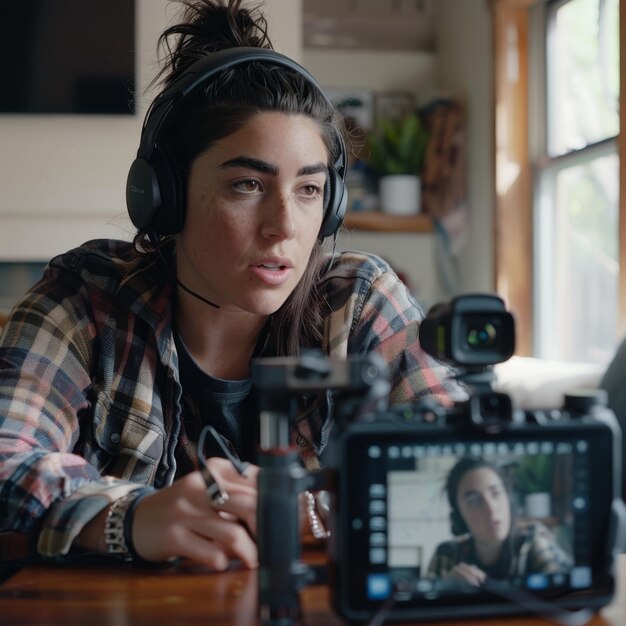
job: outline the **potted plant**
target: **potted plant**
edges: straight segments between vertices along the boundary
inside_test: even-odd
[[[368,162],[372,170],[379,178],[379,190],[381,209],[385,212],[402,215],[418,213],[420,204],[420,179],[419,179],[429,138],[429,134],[421,120],[417,114],[410,114],[400,119],[382,121],[378,129],[368,135],[366,144],[369,150]]]
[[[524,497],[526,515],[533,518],[542,518],[549,517],[551,513],[551,497],[554,468],[553,460],[549,455],[543,454],[528,456],[519,464],[517,475],[517,486]]]

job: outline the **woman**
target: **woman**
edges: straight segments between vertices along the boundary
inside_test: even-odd
[[[479,457],[464,457],[456,463],[448,475],[445,487],[451,510],[450,517],[452,534],[462,538],[440,544],[437,548],[428,569],[429,576],[451,579],[477,586],[483,585],[487,577],[498,578],[517,578],[536,573],[552,574],[569,572],[573,564],[571,556],[560,547],[548,529],[537,521],[523,526],[514,522],[509,498],[504,481],[496,467]]]
[[[139,230],[133,245],[117,241],[92,241],[51,261],[42,279],[13,310],[0,345],[0,528],[13,549],[25,537],[34,553],[47,557],[107,554],[130,560],[160,561],[182,556],[221,570],[234,558],[251,568],[258,562],[255,542],[256,466],[243,470],[223,456],[253,461],[257,415],[249,377],[250,360],[257,356],[296,355],[301,346],[318,347],[333,357],[378,350],[391,367],[391,402],[405,402],[432,395],[449,404],[454,384],[446,381],[447,371],[421,351],[418,341],[419,308],[387,264],[376,257],[353,253],[326,255],[323,241],[336,232],[341,220],[345,151],[339,118],[315,82],[292,61],[266,59],[237,62],[201,81],[206,62],[240,48],[253,48],[264,54],[271,48],[263,15],[241,6],[241,0],[195,0],[187,3],[180,21],[160,37],[168,52],[162,75],[163,88],[147,115],[137,159],[130,170],[127,194],[130,215]],[[331,404],[325,398],[304,407],[292,436],[307,467],[318,465],[332,425]],[[202,448],[208,465],[200,472],[196,446],[207,423],[218,434]]]

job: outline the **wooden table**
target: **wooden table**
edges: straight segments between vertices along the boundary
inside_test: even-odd
[[[5,626],[160,626],[259,625],[256,613],[257,579],[255,571],[234,570],[222,573],[212,573],[197,567],[135,569],[120,565],[100,567],[67,567],[61,568],[34,566],[24,568],[0,586],[0,625]],[[330,609],[327,586],[307,587],[301,594],[306,625],[311,626],[338,626],[343,623]],[[626,555],[620,558],[620,589],[613,602],[590,621],[590,626],[624,626],[626,622]],[[460,626],[464,624],[503,626],[548,626],[549,622],[535,617],[516,617],[466,622],[436,622],[441,626]]]

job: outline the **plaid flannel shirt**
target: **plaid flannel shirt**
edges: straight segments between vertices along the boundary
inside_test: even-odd
[[[81,529],[112,501],[141,486],[162,487],[172,483],[176,472],[175,448],[180,435],[182,407],[177,355],[173,337],[171,302],[175,287],[174,276],[165,277],[162,267],[152,259],[137,254],[130,243],[97,239],[50,261],[43,277],[14,308],[0,340],[0,532],[0,537],[22,532],[37,538],[37,552],[47,557],[67,554]],[[448,369],[422,351],[417,338],[422,311],[386,262],[370,254],[341,253],[324,280],[324,292],[332,310],[324,321],[323,351],[336,358],[377,349],[391,367],[391,403],[407,402],[431,395],[449,405],[457,384],[447,380]],[[293,435],[308,467],[314,465],[329,430],[329,416],[310,410]],[[8,553],[0,540],[0,558]]]
[[[535,573],[549,574],[566,573],[570,571],[573,566],[573,558],[558,543],[555,537],[543,523],[534,521],[524,524],[518,523],[508,540],[512,549],[509,560],[504,565],[506,571],[501,572],[504,576],[495,576],[514,579],[522,578]],[[471,564],[484,569],[475,556],[471,537],[465,537],[459,540],[445,542],[438,546],[428,568],[427,575],[431,577],[443,577],[457,565],[461,563]]]

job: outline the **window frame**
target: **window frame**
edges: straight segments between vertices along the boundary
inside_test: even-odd
[[[536,298],[533,274],[535,254],[534,227],[535,183],[537,174],[534,163],[541,167],[558,167],[568,159],[576,159],[578,151],[550,158],[549,163],[537,158],[544,148],[541,143],[546,141],[546,123],[540,102],[541,90],[531,88],[529,77],[531,54],[545,54],[545,35],[530,47],[531,36],[538,31],[535,23],[538,4],[545,4],[547,0],[490,0],[494,55],[493,100],[494,136],[493,153],[494,181],[494,263],[495,291],[501,295],[516,318],[517,355],[535,355],[534,305]],[[607,139],[590,146],[602,150],[608,142],[616,142],[619,161],[619,262],[617,328],[616,342],[626,331],[626,141],[622,141],[626,122],[626,98],[620,97],[620,127],[617,139]],[[620,94],[626,94],[626,46],[620,45]],[[626,0],[619,0],[619,22],[620,42],[626,38]],[[529,116],[531,109],[538,122],[530,133]]]

